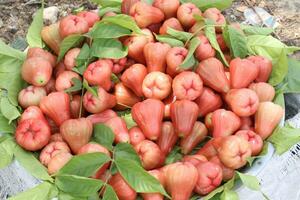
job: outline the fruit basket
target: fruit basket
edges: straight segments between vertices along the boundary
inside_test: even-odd
[[[47,26],[43,25],[43,6],[36,14],[27,34],[28,49],[25,53],[12,48],[0,41],[0,85],[1,91],[0,108],[0,154],[2,158],[0,175],[6,172],[26,175],[30,189],[9,199],[102,199],[106,200],[165,199],[183,200],[194,199],[238,199],[238,194],[233,190],[243,184],[251,189],[260,191],[259,182],[255,177],[264,168],[275,152],[282,153],[299,141],[294,134],[298,130],[284,123],[284,93],[299,92],[296,76],[300,63],[287,57],[300,48],[287,46],[272,36],[274,29],[227,23],[221,11],[230,5],[231,1],[214,2],[167,0],[143,1],[135,0],[118,1],[100,1],[98,11],[76,11]]]

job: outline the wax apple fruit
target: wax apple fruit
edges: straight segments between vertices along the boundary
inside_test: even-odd
[[[130,11],[130,8],[136,3],[140,1],[141,0],[123,0],[121,6],[121,11],[124,15],[125,14],[129,15]]]
[[[259,71],[258,75],[255,80],[257,82],[267,82],[269,78],[272,71],[272,64],[271,60],[268,59],[264,57],[260,56],[251,56],[246,59],[250,60],[252,62],[258,67]]]
[[[177,10],[180,5],[180,1],[178,0],[154,0],[153,5],[155,7],[159,8],[164,14],[166,19],[173,17],[176,17],[177,13]]]
[[[225,166],[221,161],[218,156],[213,156],[215,157],[212,157],[209,161],[216,164],[220,166],[222,170],[222,174],[223,178],[222,176],[223,181],[227,181],[231,179],[234,175],[235,174],[235,170],[232,169]]]
[[[72,15],[68,15],[61,20],[59,26],[59,32],[61,37],[64,38],[70,35],[75,34],[82,34],[88,32],[89,28],[88,22],[85,19],[78,16]]]
[[[52,134],[50,138],[49,143],[54,142],[64,142],[64,141],[60,133],[54,133],[56,134]]]
[[[203,91],[202,94],[194,101],[198,104],[199,110],[199,116],[202,117],[203,117],[210,112],[212,112],[221,107],[223,103],[221,98],[220,95],[219,95],[209,88],[207,87],[203,87]]]
[[[196,166],[200,164],[200,163],[208,161],[206,157],[202,155],[198,154],[193,154],[195,155],[185,155],[182,160],[184,162],[188,162],[195,166],[196,167],[198,167]]]
[[[261,82],[257,83],[254,83],[250,84],[249,89],[253,90],[257,95],[259,99],[259,102],[272,101],[274,99],[275,95],[275,90],[273,86],[267,83]]]
[[[224,16],[222,15],[221,11],[216,8],[209,8],[203,13],[203,17],[204,17],[213,21],[215,25],[217,25],[216,29],[218,32],[222,32],[222,27],[219,26],[224,26],[226,24],[226,20]]]
[[[97,13],[89,11],[82,11],[78,13],[77,16],[81,17],[87,22],[89,27],[93,27],[93,26],[96,22],[100,20],[100,18]]]
[[[39,107],[35,106],[29,106],[29,107],[25,109],[20,118],[19,123],[25,120],[30,119],[41,119],[46,121],[46,120],[42,112]]]
[[[75,60],[79,54],[81,49],[79,48],[72,48],[74,49],[70,49],[66,54],[64,60],[64,64],[67,70],[72,70],[76,65],[76,60]]]
[[[20,91],[20,92],[18,96],[18,101],[20,105],[24,108],[26,108],[30,106],[38,106],[42,98],[46,96],[46,90],[42,87],[28,86],[28,87]]]
[[[220,145],[223,139],[221,138],[214,138],[210,140],[201,148],[200,149],[196,154],[198,155],[202,155],[206,157],[208,159],[210,159],[218,154],[218,150],[220,147]]]
[[[137,96],[128,88],[123,85],[123,83],[119,82],[121,83],[117,83],[114,88],[114,94],[116,98],[117,104],[115,107],[115,109],[120,110],[126,110],[124,109],[130,108],[136,103],[142,100],[141,99],[141,98]]]
[[[177,21],[179,20],[175,18],[171,18],[167,20],[162,24],[162,25],[159,30],[159,34],[162,35],[163,35],[167,34],[168,28],[171,28],[179,31],[183,31],[183,29],[179,21]]]
[[[166,73],[170,75],[172,77],[176,76],[176,75],[185,70],[180,68],[180,66],[185,59],[188,53],[188,51],[186,48],[182,47],[172,47],[168,52],[166,56],[166,60],[167,66]]]
[[[130,139],[128,131],[126,124],[126,122],[120,117],[114,117],[104,122],[105,124],[106,125],[111,128],[111,129],[115,135],[115,141],[116,143],[125,142],[130,142]]]
[[[46,60],[50,63],[52,67],[55,67],[56,63],[56,56],[53,55],[49,52],[41,48],[37,47],[32,47],[28,49],[27,54],[27,59],[33,57],[40,57]]]
[[[60,153],[56,155],[52,158],[48,164],[48,173],[51,174],[57,173],[64,165],[70,161],[73,156],[71,156],[73,155],[67,152],[60,152]]]
[[[57,91],[63,91],[67,89],[68,89],[74,85],[73,79],[76,79],[81,80],[81,77],[76,73],[72,71],[65,71],[60,74],[59,75],[56,80],[55,87]]]
[[[48,145],[44,147],[40,154],[39,159],[41,163],[47,167],[52,158],[58,154],[62,152],[65,152],[70,153],[70,149],[66,143],[65,142],[61,142],[57,141],[58,142],[52,142],[48,144]]]
[[[178,137],[177,133],[176,133],[172,123],[167,121],[162,123],[162,132],[159,138],[157,143],[162,153],[162,154],[167,155],[170,153],[176,143],[178,139]]]
[[[55,53],[57,55],[59,54],[60,46],[61,43],[63,39],[61,37],[59,33],[59,24],[61,23],[57,22],[59,23],[55,23],[48,26],[43,27],[41,31],[41,37],[43,40]]]
[[[202,14],[201,10],[194,4],[192,3],[184,3],[182,4],[181,4],[177,11],[177,17],[178,19],[184,27],[188,29],[194,25],[196,21],[194,17],[194,15],[198,15],[201,16]]]
[[[199,35],[198,38],[201,42],[197,48],[195,52],[195,57],[200,61],[210,58],[215,56],[216,53],[214,48],[211,45],[208,39],[205,35]]]
[[[251,150],[251,155],[254,156],[258,155],[261,151],[263,147],[263,141],[261,137],[257,134],[254,132],[250,130],[241,130],[237,132],[236,131],[235,135],[239,136],[245,139],[249,143]]]
[[[119,200],[136,200],[137,194],[123,178],[120,173],[115,173],[117,174],[113,175],[109,181],[109,183],[112,187],[116,193],[118,197]]]
[[[142,131],[139,127],[136,126],[129,129],[130,144],[132,144],[134,146],[138,144],[144,140],[145,140],[145,137]]]
[[[89,115],[87,118],[88,119],[94,124],[101,123],[103,123],[108,120],[114,117],[117,117],[118,116],[117,113],[110,109],[108,109],[104,111],[96,114]]]
[[[157,42],[154,43],[152,42],[147,44],[146,44],[144,48],[144,54],[147,66],[148,73],[149,72],[157,71],[164,72],[165,72],[166,66],[166,56],[168,52],[171,48],[169,44]]]
[[[70,108],[71,118],[78,118],[82,116],[79,116],[80,112],[81,96],[77,95],[73,95],[75,96],[72,96],[72,98],[70,102]]]

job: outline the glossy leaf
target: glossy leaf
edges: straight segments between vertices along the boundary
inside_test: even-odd
[[[91,0],[91,2],[95,3],[103,7],[116,7],[121,5],[122,1],[123,0]]]
[[[43,26],[43,13],[44,9],[42,8],[35,13],[33,20],[29,28],[26,36],[27,42],[28,43],[30,47],[38,47],[43,48],[43,42],[41,37],[41,33]]]
[[[184,47],[184,43],[181,41],[170,36],[166,35],[154,35],[156,36],[156,40],[163,43],[166,43],[173,47],[178,47],[176,46]]]
[[[76,59],[76,66],[77,67],[73,68],[73,71],[77,72],[78,74],[83,75],[84,71],[86,70],[87,66],[89,63],[91,58],[90,55],[90,47],[85,43],[81,49],[79,54]]]
[[[274,32],[274,29],[265,27],[253,26],[248,25],[244,25],[240,24],[241,28],[246,35],[269,35]]]
[[[101,20],[103,22],[109,22],[123,27],[127,29],[129,29],[134,32],[139,34],[143,34],[140,29],[135,22],[132,17],[124,14],[118,14],[118,15],[106,17]]]
[[[115,39],[95,39],[92,45],[91,50],[91,56],[102,58],[119,59],[124,57],[127,56],[128,52],[128,48],[124,46],[123,46],[121,42]]]
[[[174,163],[181,160],[183,157],[181,153],[180,154],[181,150],[180,147],[177,146],[176,145],[168,155],[165,161],[165,164],[169,164]]]
[[[102,200],[118,200],[117,194],[116,194],[114,190],[110,185],[106,185],[106,188],[104,193],[103,196]]]
[[[196,37],[192,39],[189,43],[189,50],[187,55],[183,62],[180,64],[180,68],[184,69],[188,69],[194,66],[196,62],[196,60],[194,56],[194,53],[199,45],[201,44],[201,42],[198,37]]]
[[[133,119],[131,113],[127,114],[126,114],[120,117],[123,118],[125,122],[128,129],[129,129],[137,125],[135,121]]]
[[[3,115],[0,110],[0,133],[14,133],[15,131],[15,125],[14,123],[10,123],[9,125],[9,120],[5,117]]]
[[[0,165],[0,169],[1,169],[5,167],[11,163],[13,159],[13,153],[16,146],[16,143],[11,139],[13,138],[9,138],[2,142],[0,142],[0,156],[1,160]]]
[[[11,103],[7,97],[0,97],[0,111],[5,118],[9,120],[9,124],[14,120],[18,118],[21,115],[18,109],[13,105]]]
[[[189,40],[193,37],[193,34],[188,32],[180,31],[176,30],[172,28],[168,27],[167,32],[167,34],[172,36],[177,39],[182,41],[185,42]]]
[[[97,87],[95,86],[91,87],[91,85],[90,87],[88,83],[84,78],[83,83],[83,87],[92,94],[92,95],[97,97],[98,96]]]
[[[69,50],[74,47],[78,46],[84,39],[84,36],[76,34],[75,35],[71,35],[66,37],[67,38],[64,38],[60,46],[60,50],[57,60],[58,62],[64,57],[68,50]]]
[[[223,31],[223,36],[228,47],[230,47],[231,55],[233,55],[236,59],[236,57],[245,58],[248,54],[247,44],[247,40],[246,38],[241,32],[230,26],[225,26],[224,30]]]
[[[89,37],[90,35],[93,39],[102,38],[118,38],[124,36],[130,35],[131,33],[132,32],[128,29],[116,24],[99,22],[100,23],[95,24],[93,28],[89,33]]]
[[[126,143],[118,143],[115,147],[115,151],[114,155],[115,159],[124,159],[129,160],[135,163],[139,166],[141,166],[141,162],[139,157],[136,152],[130,144]]]
[[[100,123],[95,125],[94,124],[93,133],[93,140],[98,143],[104,146],[110,150],[112,150],[112,145],[114,141],[115,136],[111,128],[105,125],[105,124]]]
[[[217,188],[211,192],[207,195],[203,197],[203,200],[210,200],[214,198],[215,196],[220,195],[221,192],[223,192],[224,188],[225,187],[221,186]]]
[[[246,187],[247,187],[252,190],[258,190],[256,191],[260,190],[260,185],[258,179],[254,176],[246,174],[241,173],[237,171],[236,172],[240,179]]]
[[[76,92],[82,90],[82,84],[81,80],[80,80],[77,78],[72,78],[72,80],[71,80],[73,84],[73,86],[65,90],[64,91],[64,92],[69,93]]]
[[[299,60],[289,58],[288,61],[288,74],[287,74],[285,82],[287,83],[286,88],[284,88],[284,92],[293,93],[300,93],[300,78],[299,80],[300,72],[300,61],[297,61]]]
[[[118,14],[122,12],[121,11],[120,7],[104,7],[100,9],[98,13],[99,16],[101,17],[107,13],[108,12],[113,12]]]
[[[221,196],[220,200],[239,200],[239,196],[238,196],[237,192],[233,191],[234,190],[229,190],[225,188],[221,195]]]

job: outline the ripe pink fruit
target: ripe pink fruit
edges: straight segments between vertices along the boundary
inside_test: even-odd
[[[129,133],[127,128],[126,123],[121,117],[114,117],[104,122],[105,124],[106,125],[111,128],[115,135],[115,141],[116,143],[125,142],[130,142]]]
[[[155,7],[159,8],[164,14],[166,19],[168,19],[172,17],[176,17],[177,13],[177,9],[178,9],[180,5],[180,1],[178,0],[154,0],[153,5]]]
[[[222,15],[221,11],[216,8],[209,8],[203,13],[203,17],[204,17],[213,21],[215,25],[222,26],[226,24],[226,20],[224,16]],[[222,32],[222,27],[216,27],[216,31],[218,32]]]
[[[195,154],[199,155],[203,155],[204,156],[208,159],[210,159],[218,154],[218,150],[220,147],[220,145],[223,139],[221,138],[214,138],[210,140]]]
[[[136,200],[137,194],[123,178],[120,174],[121,173],[115,173],[117,174],[113,175],[109,181],[109,183],[113,188],[117,195],[119,200]]]
[[[56,56],[53,55],[49,52],[41,48],[37,47],[32,47],[28,49],[27,54],[27,59],[33,57],[40,57],[46,60],[50,63],[52,67],[55,67],[56,63],[56,58],[57,60]]]
[[[113,64],[112,71],[114,74],[118,74],[122,72],[125,68],[126,62],[127,62],[127,58],[125,56],[124,58],[118,59],[112,59]]]
[[[42,87],[28,86],[28,87],[20,91],[19,95],[18,96],[18,101],[22,108],[26,108],[30,106],[38,106],[42,98],[46,96],[47,95],[46,90]]]
[[[193,26],[196,22],[194,15],[198,15],[201,16],[202,14],[201,10],[194,4],[192,3],[185,3],[181,4],[177,11],[177,17],[178,19],[184,27],[188,29]]]
[[[166,66],[166,56],[168,52],[171,48],[169,44],[157,42],[154,43],[152,42],[148,43],[147,43],[144,48],[144,54],[147,66],[148,73],[149,72],[157,71],[164,72],[165,72]]]
[[[55,87],[57,91],[63,91],[73,86],[74,84],[72,80],[74,78],[81,80],[81,77],[76,73],[72,71],[65,71],[58,75],[58,76],[56,80]]]
[[[155,170],[148,171],[148,173],[154,177],[159,181],[162,186],[165,186],[165,177],[163,172],[159,170],[155,169]],[[164,200],[164,196],[159,193],[142,193],[141,195],[143,198],[143,200]]]
[[[163,122],[162,127],[162,132],[160,137],[159,138],[157,143],[162,153],[162,154],[167,155],[170,153],[176,143],[178,139],[178,136],[174,129],[173,125],[171,122],[165,121],[167,122]]]
[[[100,113],[90,115],[86,118],[88,119],[94,124],[100,123],[104,123],[106,121],[114,117],[117,117],[118,116],[117,113],[110,109],[108,109]]]
[[[58,154],[53,157],[48,164],[48,172],[49,174],[53,174],[57,172],[66,164],[67,164],[72,157],[72,155],[70,153],[66,152],[62,152]]]
[[[136,126],[129,129],[130,144],[134,146],[145,140],[145,137],[142,131],[139,127]]]
[[[222,172],[223,178],[222,176],[223,181],[227,181],[231,179],[234,175],[235,174],[235,170],[232,169],[225,166],[221,161],[218,156],[213,156],[215,157],[212,157],[209,161],[216,164],[220,166],[222,170]]]
[[[75,34],[82,34],[88,32],[89,28],[88,22],[83,18],[73,15],[69,15],[61,19],[59,26],[59,33],[62,38],[64,38],[70,35]]]
[[[80,53],[81,48],[72,48],[74,49],[70,49],[66,54],[64,60],[64,64],[67,70],[72,70],[76,65],[76,60],[75,60]]]
[[[57,55],[59,54],[60,46],[61,43],[63,39],[61,37],[59,33],[59,24],[61,23],[57,22],[59,23],[55,23],[48,26],[43,27],[41,32],[41,36],[43,40],[55,53]]]
[[[130,9],[135,3],[140,2],[140,0],[122,0],[121,8],[121,12],[124,14],[125,14],[129,15]]]
[[[182,160],[184,162],[188,162],[195,166],[196,167],[198,167],[196,166],[200,164],[200,163],[208,161],[206,157],[202,155],[195,154],[193,155],[185,155]]]
[[[71,118],[76,119],[74,118],[79,118],[81,100],[81,96],[77,95],[73,95],[71,100],[70,102],[70,106]]]
[[[272,101],[275,96],[275,90],[273,86],[267,83],[261,82],[257,83],[254,83],[250,84],[249,89],[253,90],[257,95],[259,99],[259,102]]]
[[[247,59],[254,63],[259,69],[259,71],[258,75],[255,80],[257,82],[267,82],[272,71],[272,64],[271,60],[268,59],[264,57],[260,56],[251,56],[247,58]]]
[[[216,37],[218,43],[222,51],[227,51],[228,49],[227,45],[222,34],[217,34]]]
[[[113,94],[114,94],[116,98],[117,104],[115,107],[115,109],[120,110],[124,110],[132,107],[136,103],[141,101],[141,98],[137,96],[128,88],[124,86],[122,82],[118,83],[117,83],[114,88],[115,89]]]
[[[263,141],[261,137],[257,134],[254,132],[250,130],[241,130],[237,132],[236,131],[235,135],[239,136],[245,139],[249,143],[251,150],[251,155],[254,156],[258,155],[261,151],[263,147]]]
[[[35,106],[29,106],[29,107],[25,109],[20,118],[19,123],[25,120],[30,119],[39,119],[43,120],[47,121],[46,120],[42,112],[39,107]]]
[[[211,45],[208,39],[205,35],[199,35],[198,38],[201,42],[199,46],[197,48],[195,52],[195,56],[199,61],[206,60],[206,59],[214,57],[216,53],[214,48]]]
[[[49,143],[54,142],[64,142],[64,141],[60,133],[54,133],[56,134],[52,134],[50,138]]]
[[[183,62],[186,57],[188,53],[188,51],[186,48],[182,47],[172,47],[168,52],[166,56],[167,69],[166,70],[167,74],[168,74],[172,77],[176,76],[176,75],[185,70],[180,68],[181,63]]]
[[[159,33],[160,35],[164,35],[167,34],[168,28],[170,28],[180,31],[184,31],[179,21],[177,21],[179,20],[175,18],[172,18],[168,19],[165,21],[164,22],[161,27],[160,26]]]
[[[58,154],[62,152],[66,152],[70,153],[70,149],[66,143],[65,142],[61,142],[57,141],[58,142],[52,142],[45,146],[41,152],[39,158],[40,162],[47,167],[52,158]]]
[[[80,17],[81,17],[87,22],[89,27],[93,27],[93,26],[96,22],[100,20],[100,18],[97,13],[88,11],[81,11],[81,12],[76,15]]]

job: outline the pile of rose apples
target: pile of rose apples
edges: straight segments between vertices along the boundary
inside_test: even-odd
[[[70,49],[62,61],[57,63],[57,56],[40,48],[29,48],[27,58],[22,67],[22,77],[30,85],[19,92],[19,103],[24,110],[17,127],[15,137],[18,144],[28,151],[40,151],[40,162],[48,168],[49,175],[55,173],[75,155],[101,151],[111,157],[109,150],[99,144],[90,142],[94,124],[103,123],[111,129],[115,135],[115,143],[126,142],[132,145],[140,157],[143,167],[160,182],[175,200],[186,200],[194,192],[204,196],[233,176],[234,170],[245,166],[249,157],[258,155],[262,149],[264,140],[269,137],[283,116],[283,109],[272,102],[276,90],[267,82],[272,70],[272,61],[260,56],[250,56],[244,59],[238,58],[232,59],[222,36],[222,29],[218,26],[216,30],[218,43],[230,63],[229,68],[225,67],[221,61],[216,58],[216,52],[202,30],[196,33],[198,24],[194,18],[195,14],[214,21],[217,26],[225,24],[225,18],[217,8],[209,8],[203,13],[192,3],[179,4],[179,0],[157,0],[151,5],[135,0],[122,2],[122,13],[131,15],[144,34],[123,37],[119,40],[128,48],[128,56],[120,59],[100,59],[88,64],[82,76],[74,71],[77,57],[81,51],[80,47]],[[180,65],[188,54],[188,49],[184,47],[172,47],[168,44],[155,41],[154,33],[164,35],[169,27],[181,31],[195,33],[201,42],[194,54],[199,63],[194,69],[182,69]],[[94,11],[83,11],[76,15],[68,15],[55,24],[61,40],[69,35],[87,33],[100,18]],[[109,181],[121,200],[135,199],[137,194],[118,173],[112,176]],[[97,96],[90,91],[78,92],[64,92],[74,85],[74,78],[87,81],[89,85],[97,87]],[[166,165],[164,160],[176,144],[181,147],[181,152],[185,155],[181,161]],[[49,27],[44,27],[42,37],[49,47],[57,54],[59,49],[58,43],[48,31]],[[116,111],[131,109],[131,115],[137,126],[128,129],[123,118],[118,116]],[[102,178],[110,164],[105,164],[92,178]],[[142,194],[144,199],[164,199],[161,194]],[[211,137],[202,147],[195,151],[195,146]],[[120,79],[118,83],[111,81],[112,73]],[[115,16],[115,13],[109,12],[104,16]]]

